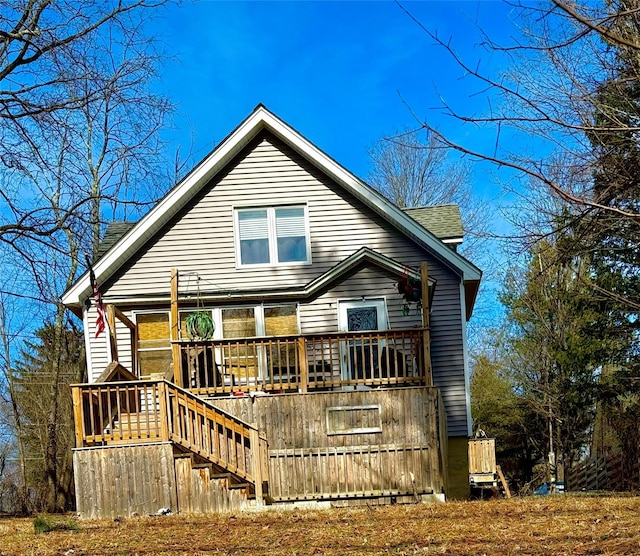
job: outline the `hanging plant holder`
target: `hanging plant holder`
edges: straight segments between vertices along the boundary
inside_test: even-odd
[[[399,278],[397,285],[398,291],[403,297],[407,303],[417,303],[421,301],[422,297],[422,285],[420,280],[410,277],[406,273],[403,276]]]
[[[185,322],[186,333],[190,339],[196,341],[205,340],[209,340],[213,338],[215,327],[210,312],[204,311],[196,311],[191,313],[186,317]]]

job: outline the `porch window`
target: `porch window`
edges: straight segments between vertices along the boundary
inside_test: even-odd
[[[149,376],[153,374],[165,374],[172,366],[172,355],[170,337],[169,312],[164,312],[137,314],[136,319],[138,330],[138,363],[140,376]]]
[[[291,335],[298,335],[299,329],[297,311],[297,306],[294,304],[269,307],[264,307],[264,314],[265,336]]]
[[[310,243],[306,212],[306,205],[292,206],[238,209],[235,211],[237,243],[236,248],[239,266],[270,264],[310,263]]]
[[[244,343],[244,338],[256,337],[256,322],[254,308],[231,308],[222,310],[222,326],[224,338],[239,338],[238,343],[229,344],[225,348],[224,358],[225,362],[225,373],[233,376],[233,383],[239,383],[251,380],[258,376],[258,357],[256,345]]]
[[[291,374],[295,373],[298,366],[297,341],[288,339],[281,342],[277,341],[269,346],[266,353],[266,376],[272,376],[276,380],[286,382]],[[293,304],[280,306],[264,307],[264,327],[266,336],[294,336],[299,334],[299,328],[297,310],[297,306]]]

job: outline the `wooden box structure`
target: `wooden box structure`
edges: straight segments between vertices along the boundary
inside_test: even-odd
[[[468,448],[469,470],[469,482],[472,487],[480,488],[497,487],[497,477],[498,479],[495,451],[495,439],[483,437],[469,439]]]

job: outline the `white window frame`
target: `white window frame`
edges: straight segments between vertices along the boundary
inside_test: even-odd
[[[213,340],[225,339],[223,333],[222,311],[229,309],[253,309],[256,328],[256,337],[262,337],[266,336],[266,325],[265,321],[264,310],[270,308],[277,308],[285,306],[291,306],[295,307],[298,330],[296,334],[300,334],[301,327],[300,318],[300,304],[296,301],[288,302],[284,301],[282,302],[272,302],[253,305],[240,304],[209,306],[202,308],[187,308],[179,310],[179,319],[186,314],[197,311],[203,311],[210,312],[212,316],[214,324],[214,331]],[[164,311],[141,311],[136,314],[166,312]],[[184,337],[180,334],[180,340],[188,340],[188,338]],[[156,350],[162,348],[152,348]]]
[[[236,260],[236,269],[242,269],[251,268],[293,266],[308,265],[312,263],[310,232],[308,210],[308,206],[305,202],[304,204],[292,204],[261,206],[233,206],[234,237]],[[276,225],[276,210],[284,208],[302,208],[304,212],[304,219],[306,247],[306,252],[307,258],[303,261],[288,261],[282,262],[278,261]],[[242,264],[239,219],[239,213],[252,210],[266,210],[267,214],[269,257],[269,262],[253,264],[247,263]]]

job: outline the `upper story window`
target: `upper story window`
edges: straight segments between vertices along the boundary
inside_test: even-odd
[[[306,205],[297,206],[263,207],[236,209],[235,213],[237,237],[236,242],[237,257],[239,262],[238,266],[257,265],[296,264],[311,263],[310,244]]]

